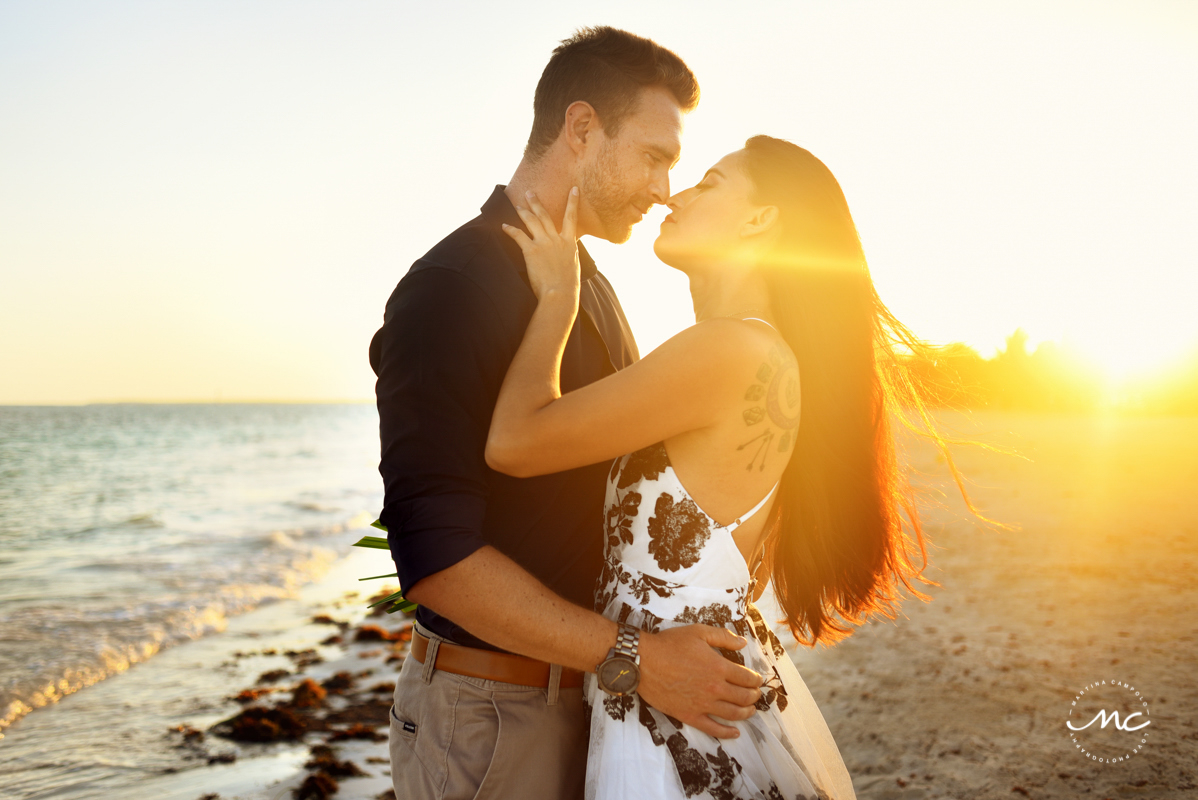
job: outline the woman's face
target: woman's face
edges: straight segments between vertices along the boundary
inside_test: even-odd
[[[690,272],[708,266],[718,266],[742,253],[746,246],[746,234],[761,207],[749,201],[753,186],[742,168],[744,151],[736,151],[726,156],[709,169],[699,184],[672,196],[667,203],[671,211],[661,225],[659,236],[654,245],[655,253],[663,262],[684,272]]]

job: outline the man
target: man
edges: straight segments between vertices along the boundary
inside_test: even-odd
[[[589,727],[581,691],[582,674],[614,658],[623,692],[635,691],[656,708],[720,737],[736,731],[711,719],[740,720],[753,713],[761,677],[721,657],[713,648],[738,649],[745,642],[726,630],[695,625],[636,637],[590,609],[602,559],[604,486],[611,462],[532,479],[509,478],[486,467],[484,451],[494,401],[536,303],[519,248],[500,228],[504,223],[524,228],[515,209],[532,191],[560,223],[571,186],[580,187],[578,232],[622,243],[648,208],[669,198],[668,172],[679,157],[682,115],[698,103],[698,83],[679,57],[649,40],[603,26],[581,31],[557,47],[535,91],[533,128],[522,160],[507,187],[497,187],[477,218],[460,227],[415,263],[394,291],[369,353],[377,382],[385,501],[382,517],[406,597],[420,605],[413,647],[397,682],[391,725],[392,774],[398,798],[581,798]],[[562,386],[566,393],[629,365],[639,354],[615,293],[580,243],[581,309],[563,359]]]

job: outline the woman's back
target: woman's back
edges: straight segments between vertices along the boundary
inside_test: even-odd
[[[738,322],[752,330],[744,360],[747,375],[743,387],[728,395],[727,407],[711,425],[670,437],[663,444],[674,474],[694,502],[717,525],[737,524],[732,537],[746,564],[754,565],[766,524],[775,501],[774,491],[792,454],[800,420],[801,400],[800,380],[793,354],[773,325],[761,318],[743,318]],[[765,497],[767,502],[759,510],[755,506]]]

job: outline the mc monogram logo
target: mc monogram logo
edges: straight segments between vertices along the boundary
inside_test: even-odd
[[[1133,717],[1141,716],[1140,712],[1135,712],[1128,715],[1125,720],[1121,723],[1119,719],[1119,711],[1112,711],[1109,716],[1104,708],[1088,723],[1079,727],[1075,727],[1071,721],[1067,721],[1067,725],[1071,730],[1078,731],[1083,730],[1101,719],[1101,727],[1106,728],[1108,724],[1113,721],[1115,728],[1126,731],[1131,732],[1137,731],[1151,724],[1150,721],[1144,721],[1143,723],[1133,727],[1130,724]]]
[[[1140,752],[1147,743],[1149,735],[1150,711],[1146,696],[1133,686],[1118,680],[1104,680],[1090,684],[1079,691],[1072,702],[1066,724],[1072,743],[1084,758],[1099,763],[1118,763],[1128,760]]]

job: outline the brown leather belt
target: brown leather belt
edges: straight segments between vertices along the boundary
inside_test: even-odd
[[[466,676],[530,687],[549,688],[550,664],[521,656],[467,647],[442,641],[438,648],[435,669]],[[419,663],[425,663],[430,639],[413,630],[411,654]],[[563,668],[561,673],[560,688],[581,688],[583,681],[583,673],[575,669]]]

